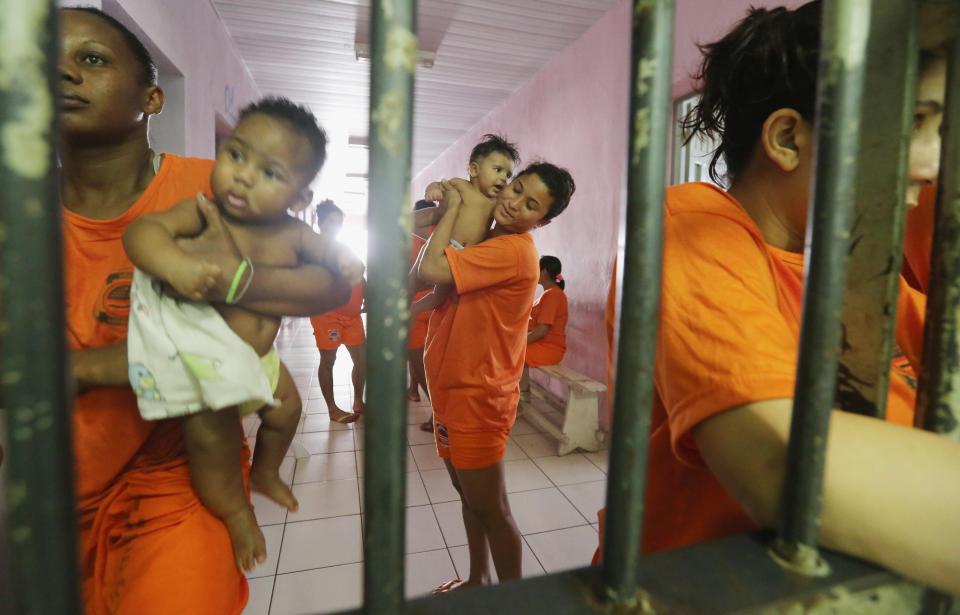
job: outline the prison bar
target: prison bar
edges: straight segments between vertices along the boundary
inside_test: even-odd
[[[409,309],[407,278],[412,226],[412,202],[409,197],[412,142],[413,83],[417,52],[415,0],[372,2],[371,54],[369,236],[377,239],[368,245],[370,271],[367,298],[369,330],[367,349],[368,373],[373,375],[368,384],[369,412],[365,418],[364,485],[364,611],[368,613],[400,613],[404,600],[405,481],[406,471],[406,368]]]
[[[659,312],[662,251],[663,199],[670,130],[674,1],[670,0],[635,0],[633,6],[629,135],[626,202],[621,214],[620,268],[620,313],[618,338],[626,342],[618,345],[606,517],[603,557],[604,592],[606,599],[627,605],[635,604],[637,597],[644,494],[654,381],[654,360]]]
[[[847,289],[843,305],[843,329],[835,408],[884,419],[887,398],[901,266],[905,211],[904,204],[915,95],[918,54],[917,28],[918,4],[913,2],[894,2],[873,0],[866,63],[865,88],[871,95],[864,98],[860,111],[862,125],[889,127],[887,130],[861,130],[860,151],[872,153],[870,165],[859,165],[856,176],[854,212],[846,268]]]
[[[827,0],[823,6],[822,27],[816,110],[816,159],[813,201],[808,216],[803,314],[791,427],[783,489],[781,534],[775,545],[776,553],[794,569],[818,575],[825,571],[817,552],[823,479],[829,418],[834,405],[841,337],[841,319],[845,277],[844,272],[860,145],[861,111],[871,4],[871,0]]]
[[[8,449],[6,461],[6,496],[15,611],[22,615],[80,612],[77,541],[72,466],[72,453],[64,335],[62,256],[60,246],[60,211],[56,179],[55,103],[58,91],[56,10],[54,0],[0,0],[0,12],[7,23],[0,31],[0,47],[6,50],[0,62],[0,279],[0,332],[2,349],[0,387]]]
[[[931,267],[931,279],[925,328],[923,371],[920,380],[917,409],[918,425],[960,442],[960,327],[958,321],[960,306],[960,41],[953,39],[950,49],[944,122],[948,129],[942,144],[941,168],[936,209]]]

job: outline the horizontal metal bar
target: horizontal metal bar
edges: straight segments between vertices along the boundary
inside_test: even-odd
[[[622,274],[620,313],[610,466],[607,489],[606,533],[603,548],[605,594],[607,599],[626,605],[635,603],[643,516],[643,504],[654,382],[653,366],[659,314],[663,224],[663,200],[671,110],[672,52],[674,0],[634,0],[633,13],[629,156],[627,170],[627,193],[622,228],[624,249],[619,256]]]
[[[840,343],[844,274],[860,142],[860,117],[865,70],[866,46],[872,0],[827,0],[823,6],[821,47],[818,80],[816,127],[816,159],[813,204],[809,212],[805,261],[806,278],[793,414],[784,484],[782,529],[776,552],[794,566],[807,568],[811,574],[819,570],[816,549],[819,532],[822,488],[829,417],[834,404]]]
[[[789,572],[774,563],[767,555],[768,535],[730,537],[682,549],[661,552],[644,557],[639,564],[640,599],[634,608],[626,608],[597,600],[596,588],[603,583],[600,568],[587,568],[439,596],[426,596],[408,602],[405,611],[408,615],[519,613],[526,615],[553,615],[612,613],[703,614],[814,612],[832,613],[863,612],[873,615],[907,615],[920,612],[922,587],[904,582],[893,574],[853,558],[827,551],[822,554],[834,573],[828,578],[813,578]]]

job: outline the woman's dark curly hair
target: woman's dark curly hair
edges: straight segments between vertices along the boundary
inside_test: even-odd
[[[792,11],[782,7],[771,9],[751,8],[747,16],[720,40],[700,47],[705,57],[697,74],[699,102],[682,121],[686,144],[697,135],[719,139],[720,143],[713,153],[709,168],[710,176],[716,183],[733,183],[749,161],[766,119],[772,112],[782,108],[794,109],[809,121],[814,118],[821,29],[821,0],[814,0]],[[726,165],[726,178],[720,177],[716,164],[722,158]]]

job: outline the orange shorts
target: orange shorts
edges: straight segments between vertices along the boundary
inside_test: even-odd
[[[444,459],[449,459],[454,468],[466,470],[482,469],[496,464],[503,459],[510,430],[494,431],[467,432],[449,429],[442,423],[434,419],[434,433],[438,456]]]
[[[347,318],[340,316],[324,314],[310,318],[317,346],[321,350],[336,350],[341,344],[349,346],[357,346],[365,343],[365,336],[362,319],[358,317],[354,318]]]
[[[408,349],[415,350],[424,348],[429,323],[432,312],[428,312],[417,315],[412,321],[408,344]]]
[[[527,346],[525,362],[528,367],[538,367],[546,365],[556,365],[560,363],[566,351],[555,346],[542,344],[537,341]]]

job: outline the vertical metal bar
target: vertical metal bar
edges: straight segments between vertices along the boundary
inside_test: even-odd
[[[805,262],[806,278],[797,377],[783,495],[783,521],[775,552],[795,569],[812,574],[822,573],[824,569],[816,549],[819,532],[822,489],[829,418],[833,407],[840,347],[841,317],[845,275],[844,266],[848,246],[860,141],[862,99],[870,18],[871,0],[828,0],[824,3],[816,114],[816,159],[813,203],[809,213]]]
[[[960,310],[960,40],[953,39],[949,59],[944,125],[947,129],[943,144],[934,233],[930,291],[926,319],[923,364],[918,401],[918,421],[925,428],[960,442],[960,326],[957,321]]]
[[[70,417],[65,358],[60,208],[56,184],[55,131],[55,102],[58,89],[57,66],[56,12],[54,0],[0,0],[0,47],[7,51],[0,58],[0,275],[0,344],[2,348],[0,392],[8,437],[6,494],[13,568],[14,611],[23,614],[80,613]]]
[[[412,135],[413,82],[416,65],[416,4],[414,0],[376,0],[372,3],[370,135],[369,247],[369,282],[367,295],[369,334],[367,349],[369,378],[368,393],[370,411],[366,419],[365,439],[364,612],[377,614],[401,612],[404,601],[405,476],[406,454],[406,345],[408,334],[409,308],[406,282],[412,226],[409,193]]]
[[[674,0],[633,0],[633,13],[629,157],[627,168],[627,196],[623,213],[622,238],[623,251],[619,256],[622,274],[617,371],[607,496],[606,529],[603,550],[604,591],[608,600],[627,605],[637,602],[643,506],[654,379],[653,367],[659,313],[662,252],[663,200],[671,112],[672,50]]]
[[[915,94],[917,59],[917,3],[873,0],[869,35],[864,103],[861,108],[861,123],[866,126],[887,127],[891,129],[862,131],[854,213],[846,267],[847,285],[843,309],[843,339],[837,385],[836,407],[845,411],[881,418],[885,416],[902,251],[904,220],[904,200]]]

